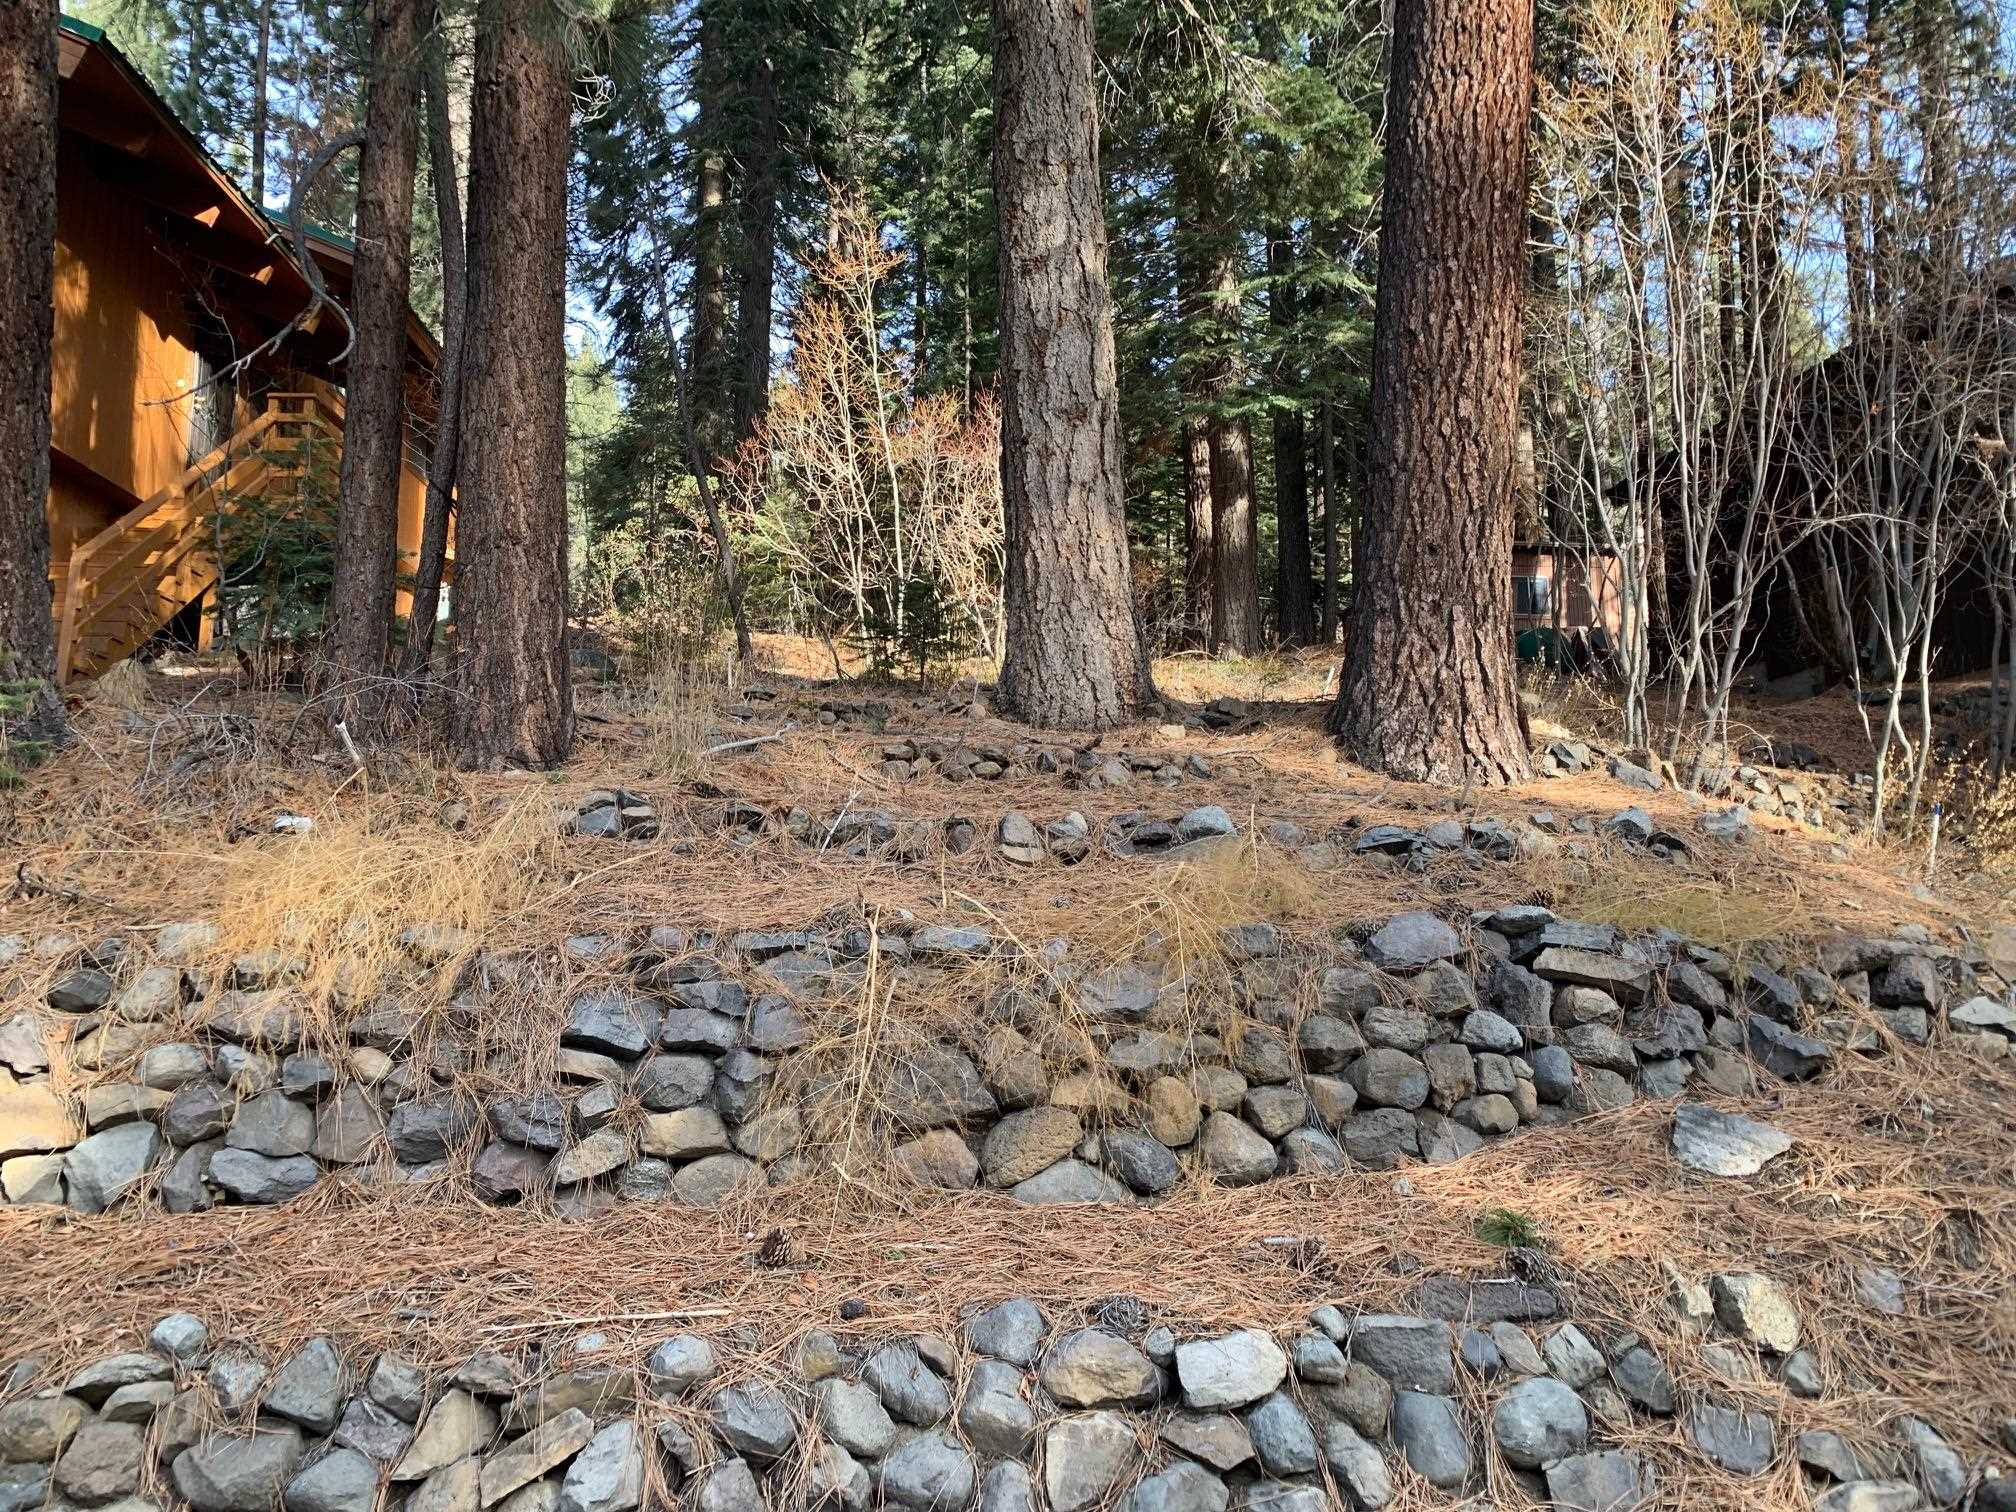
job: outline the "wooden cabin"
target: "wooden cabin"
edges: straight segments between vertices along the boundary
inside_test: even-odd
[[[343,321],[329,310],[235,369],[233,364],[274,340],[310,303],[312,287],[290,237],[236,186],[101,30],[66,16],[59,21],[60,92],[50,491],[51,573],[61,678],[91,677],[145,645],[186,610],[210,604],[219,584],[212,547],[217,513],[300,486],[304,457],[317,440],[341,445]],[[436,343],[419,320],[409,315],[407,453],[401,475],[398,538],[404,572],[417,560],[425,493],[425,454],[435,416]],[[352,249],[339,238],[316,231],[309,249],[332,295],[343,300],[350,284]],[[199,614],[198,639],[207,639],[211,616]]]

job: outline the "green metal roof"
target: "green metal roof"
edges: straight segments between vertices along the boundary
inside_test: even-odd
[[[97,43],[103,40],[105,35],[103,28],[99,27],[68,14],[59,15],[59,28],[75,35],[90,43]]]

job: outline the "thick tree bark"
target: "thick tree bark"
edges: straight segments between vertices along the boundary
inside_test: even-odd
[[[994,0],[995,185],[1001,295],[1002,475],[1007,532],[1005,656],[996,696],[1001,712],[1041,726],[1102,730],[1127,721],[1154,698],[1144,640],[1133,603],[1123,503],[1121,436],[1099,161],[1090,0]]]
[[[738,312],[737,339],[740,367],[735,409],[736,439],[748,438],[768,409],[775,278],[776,208],[776,167],[779,145],[775,83],[772,62],[766,57],[757,61],[749,84],[753,127],[744,160],[744,180],[741,210],[744,262]]]
[[[574,721],[567,637],[567,504],[565,482],[564,334],[571,71],[542,0],[483,0],[479,13],[471,151],[468,317],[465,333],[459,472],[457,605],[462,649],[461,696],[453,703],[452,741],[462,762],[471,767],[555,765],[569,753]]]
[[[336,549],[330,600],[332,687],[338,717],[372,720],[381,710],[395,600],[400,472],[405,431],[404,384],[420,70],[421,0],[375,0],[371,13],[372,41],[364,145],[360,166],[351,308],[354,338],[346,373],[346,424],[340,467]]]
[[[1231,221],[1228,102],[1221,96],[1206,103],[1198,117],[1191,197],[1195,228],[1196,283],[1202,298],[1195,311],[1201,355],[1196,380],[1197,394],[1208,416],[1213,556],[1214,560],[1209,639],[1212,650],[1248,654],[1259,651],[1263,642],[1259,598],[1257,518],[1253,507],[1250,427],[1246,420],[1229,412],[1244,381],[1241,327],[1239,228]]]
[[[695,132],[694,320],[690,343],[690,380],[702,442],[709,455],[720,455],[727,440],[727,417],[731,414],[734,380],[726,346],[728,298],[728,159],[724,139],[728,131],[724,28],[718,12],[723,0],[701,0],[698,36],[699,55],[695,72]]]
[[[1265,646],[1259,599],[1259,538],[1253,494],[1250,422],[1245,417],[1217,417],[1211,425],[1211,473],[1213,500],[1213,533],[1217,567],[1213,627],[1214,650],[1248,656],[1258,652]]]
[[[0,0],[0,260],[0,352],[6,352],[5,376],[0,378],[0,738],[0,765],[14,753],[64,738],[64,713],[56,690],[55,637],[51,608],[48,509],[52,376],[54,246],[56,233],[57,7],[53,0]]]
[[[1217,568],[1212,501],[1210,426],[1207,416],[1201,411],[1184,414],[1181,427],[1184,452],[1185,528],[1186,555],[1184,644],[1192,649],[1208,649],[1212,643]]]
[[[1179,153],[1173,166],[1176,218],[1175,234],[1178,328],[1178,385],[1183,407],[1181,422],[1184,463],[1185,518],[1184,645],[1192,649],[1207,649],[1212,643],[1217,568],[1212,503],[1210,426],[1207,412],[1209,360],[1205,337],[1209,324],[1209,297],[1204,278],[1205,267],[1197,245],[1200,192],[1197,167],[1191,153]]]
[[[1324,583],[1320,637],[1325,646],[1335,643],[1339,622],[1339,594],[1342,565],[1341,535],[1342,501],[1339,490],[1336,462],[1336,444],[1333,403],[1326,399],[1321,403],[1319,425],[1324,513],[1323,530],[1324,552]]]
[[[1277,550],[1276,603],[1278,636],[1284,646],[1308,645],[1315,637],[1315,607],[1311,583],[1309,491],[1305,449],[1305,418],[1299,410],[1276,411],[1272,423],[1275,464],[1274,473]],[[1269,232],[1269,261],[1272,280],[1269,301],[1269,321],[1285,340],[1298,320],[1292,234],[1285,226]],[[1298,375],[1285,355],[1275,376],[1277,387],[1293,388]]]
[[[420,546],[401,673],[408,681],[423,676],[430,663],[439,611],[459,457],[464,330],[467,312],[467,263],[456,154],[451,129],[443,38],[430,41],[423,64],[425,111],[430,166],[441,246],[443,325],[438,375],[439,419],[430,458]]]
[[[1526,249],[1527,144],[1534,31],[1532,0],[1397,0],[1394,11],[1386,167],[1374,339],[1372,431],[1368,475],[1371,514],[1363,572],[1355,579],[1349,652],[1332,718],[1347,750],[1368,766],[1408,780],[1496,785],[1523,779],[1530,770],[1519,715],[1511,633],[1510,570]]]

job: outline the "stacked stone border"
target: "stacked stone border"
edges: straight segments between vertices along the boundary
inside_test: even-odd
[[[1422,1489],[1436,1502],[1510,1480],[1535,1501],[1568,1512],[1626,1512],[1658,1500],[1660,1466],[1623,1446],[1634,1428],[1674,1421],[1687,1454],[1740,1481],[1795,1461],[1817,1512],[2016,1507],[2016,1485],[1994,1461],[1971,1462],[1929,1421],[1897,1413],[1852,1441],[1828,1430],[1788,1434],[1765,1406],[1773,1389],[1809,1397],[1824,1389],[1789,1292],[1771,1275],[1747,1271],[1672,1280],[1664,1337],[1746,1391],[1681,1390],[1658,1346],[1631,1331],[1563,1319],[1561,1298],[1542,1284],[1436,1276],[1420,1287],[1418,1314],[1364,1314],[1322,1305],[1298,1332],[1186,1329],[1125,1296],[1107,1299],[1083,1325],[1055,1321],[1024,1297],[973,1309],[940,1334],[802,1333],[782,1365],[751,1373],[734,1358],[734,1340],[679,1333],[638,1350],[597,1333],[531,1339],[520,1353],[486,1351],[433,1373],[394,1353],[347,1359],[336,1337],[316,1335],[276,1360],[219,1339],[188,1312],[161,1318],[142,1346],[50,1380],[32,1360],[11,1368],[0,1408],[0,1508],[326,1512],[632,1512],[644,1506],[739,1512],[791,1507],[1003,1512],[1198,1512],[1381,1509]]]
[[[1680,1099],[1674,1149],[1685,1165],[1722,1175],[1753,1172],[1790,1145],[1783,1134],[1708,1106],[1753,1091],[1758,1076],[1819,1077],[1838,1059],[1939,1039],[1983,1057],[2006,1057],[2016,1030],[2007,981],[1976,951],[1941,949],[1923,936],[1827,939],[1808,966],[1745,964],[1669,933],[1637,938],[1524,905],[1471,914],[1464,930],[1423,912],[1309,944],[1261,922],[1222,931],[1217,976],[1152,959],[1094,967],[1057,940],[1030,955],[981,926],[888,924],[714,934],[661,926],[639,937],[574,936],[555,954],[593,979],[566,999],[553,1085],[473,1098],[456,1078],[468,1055],[454,1031],[481,1019],[486,981],[523,978],[523,964],[475,954],[454,1001],[431,1015],[389,998],[351,1006],[342,1044],[320,1044],[288,959],[248,956],[211,981],[176,962],[215,948],[211,925],[171,925],[148,940],[44,941],[21,951],[69,962],[41,998],[0,1019],[0,1191],[7,1201],[98,1212],[124,1200],[158,1200],[175,1212],[294,1198],[329,1172],[405,1182],[466,1173],[489,1201],[551,1200],[566,1213],[655,1198],[709,1206],[750,1187],[817,1177],[827,1159],[796,1102],[775,1093],[871,970],[922,999],[960,1005],[940,1039],[906,1045],[876,1092],[877,1128],[898,1178],[934,1187],[995,1187],[1020,1202],[1150,1202],[1199,1171],[1221,1184],[1461,1158],[1496,1138],[1649,1099]],[[403,937],[417,969],[473,948],[447,930],[415,925]],[[1083,1027],[1081,1059],[1056,1064],[1045,1028],[1064,1015]],[[78,1072],[99,1077],[76,1098],[61,1089]]]

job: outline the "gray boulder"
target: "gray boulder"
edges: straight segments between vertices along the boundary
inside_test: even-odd
[[[1307,1417],[1285,1391],[1278,1389],[1245,1412],[1245,1422],[1257,1456],[1263,1468],[1270,1473],[1284,1476],[1313,1473],[1318,1463],[1318,1449],[1315,1434]]]
[[[1442,1321],[1408,1315],[1368,1314],[1350,1320],[1344,1346],[1352,1359],[1363,1362],[1393,1386],[1438,1396],[1454,1391],[1455,1377],[1450,1326]]]
[[[262,1405],[267,1412],[295,1421],[315,1434],[327,1434],[333,1430],[340,1415],[344,1392],[345,1376],[342,1360],[326,1336],[309,1340],[290,1356],[273,1375]]]
[[[896,1440],[898,1430],[876,1392],[868,1387],[838,1378],[819,1381],[814,1392],[814,1404],[820,1426],[828,1438],[855,1455],[876,1458],[887,1452]]]
[[[378,1494],[378,1467],[363,1454],[353,1449],[339,1447],[315,1460],[288,1482],[283,1493],[283,1503],[288,1512],[372,1512]]]
[[[767,1503],[748,1463],[738,1458],[716,1464],[701,1484],[694,1502],[697,1512],[767,1512]]]
[[[1379,1450],[1347,1423],[1338,1421],[1325,1426],[1323,1441],[1323,1456],[1332,1474],[1347,1491],[1354,1507],[1370,1512],[1379,1512],[1393,1500],[1394,1489],[1387,1466]]]
[[[1105,1203],[1131,1204],[1133,1194],[1117,1180],[1085,1162],[1075,1159],[1063,1159],[1008,1189],[1010,1199],[1030,1205]]]
[[[881,1463],[878,1482],[885,1503],[921,1512],[958,1512],[972,1500],[978,1473],[972,1457],[958,1441],[942,1433],[924,1433],[911,1438],[888,1455]]]
[[[146,1455],[146,1430],[141,1424],[101,1421],[84,1424],[70,1440],[55,1465],[52,1478],[54,1489],[75,1504],[94,1507],[133,1495],[139,1489]]]
[[[770,1462],[783,1456],[797,1440],[798,1426],[784,1397],[773,1387],[761,1382],[746,1382],[727,1387],[715,1393],[710,1402],[715,1427],[725,1441],[741,1454],[760,1462]]]
[[[874,1388],[889,1411],[904,1422],[920,1427],[934,1427],[951,1414],[951,1396],[946,1382],[924,1360],[914,1343],[890,1342],[875,1350],[863,1364],[863,1378]]]
[[[1135,1429],[1124,1415],[1109,1411],[1094,1411],[1065,1418],[1052,1425],[1045,1436],[1043,1460],[1044,1487],[1051,1512],[1078,1512],[1101,1501],[1117,1487],[1136,1462],[1139,1452]]]
[[[631,1512],[641,1503],[646,1469],[644,1446],[636,1422],[620,1418],[597,1430],[568,1466],[560,1486],[556,1512]]]
[[[315,1141],[315,1117],[310,1107],[277,1091],[269,1091],[249,1099],[239,1109],[226,1134],[226,1145],[275,1158],[282,1158],[309,1153]]]
[[[975,1314],[965,1324],[966,1341],[977,1352],[1021,1366],[1032,1364],[1049,1326],[1035,1303],[1024,1299],[1012,1299]]]
[[[1035,1492],[1028,1471],[1020,1464],[1005,1460],[991,1467],[981,1480],[976,1512],[1035,1512]]]
[[[1432,1485],[1445,1490],[1457,1489],[1470,1478],[1473,1466],[1471,1447],[1455,1403],[1445,1396],[1405,1390],[1395,1393],[1391,1424],[1392,1437],[1412,1469]]]
[[[704,1338],[691,1334],[672,1337],[656,1346],[646,1361],[646,1376],[651,1389],[661,1397],[675,1397],[704,1384],[716,1373],[716,1359],[711,1344]]]
[[[175,1457],[171,1477],[180,1496],[199,1512],[270,1512],[299,1465],[303,1450],[301,1431],[290,1423],[284,1427],[262,1426],[249,1435],[209,1436]]]
[[[987,1359],[976,1362],[968,1379],[959,1414],[958,1423],[967,1441],[983,1454],[998,1457],[1019,1457],[1026,1452],[1035,1429],[1035,1413],[1021,1395],[1022,1372],[1003,1361]]]
[[[1548,1497],[1560,1508],[1580,1512],[1634,1512],[1647,1504],[1656,1486],[1656,1475],[1637,1455],[1622,1451],[1604,1450],[1566,1457],[1544,1467]]]
[[[1710,1460],[1733,1474],[1755,1477],[1770,1466],[1775,1446],[1774,1422],[1769,1414],[1721,1404],[1702,1403],[1694,1407],[1686,1421],[1691,1440]]]
[[[221,1148],[209,1159],[208,1178],[238,1201],[250,1204],[275,1204],[288,1201],[312,1187],[321,1173],[313,1159],[303,1156],[274,1159],[245,1150]]]
[[[1176,1352],[1176,1371],[1187,1404],[1193,1408],[1243,1407],[1276,1391],[1287,1375],[1287,1357],[1270,1334],[1251,1329],[1178,1345]]]
[[[1524,1379],[1507,1391],[1492,1412],[1493,1437],[1508,1461],[1520,1469],[1538,1469],[1550,1461],[1580,1452],[1586,1444],[1589,1430],[1588,1412],[1575,1392],[1558,1380],[1545,1376]]]
[[[1238,1418],[1224,1412],[1204,1413],[1178,1412],[1169,1416],[1161,1425],[1159,1437],[1179,1451],[1221,1472],[1229,1472],[1252,1460],[1256,1452],[1245,1426]]]
[[[1166,1469],[1143,1479],[1122,1505],[1124,1512],[1225,1512],[1231,1495],[1225,1484],[1203,1466],[1190,1461],[1180,1461]]]
[[[69,1150],[64,1162],[70,1205],[83,1213],[100,1213],[126,1195],[149,1171],[163,1147],[161,1135],[154,1125],[145,1121],[125,1124],[89,1136]]]
[[[1138,1406],[1151,1404],[1160,1397],[1161,1375],[1148,1357],[1124,1339],[1102,1330],[1087,1328],[1064,1335],[1054,1344],[1039,1373],[1039,1383],[1059,1404],[1074,1407]]]
[[[1436,961],[1454,959],[1462,953],[1461,939],[1448,924],[1431,914],[1417,911],[1397,915],[1368,940],[1365,947],[1366,959],[1375,966],[1392,971],[1418,971]]]
[[[1199,1157],[1216,1180],[1228,1185],[1248,1185],[1271,1178],[1278,1167],[1278,1155],[1272,1144],[1248,1125],[1231,1113],[1215,1110],[1204,1119],[1195,1146]]]
[[[1379,1047],[1369,1050],[1349,1067],[1345,1077],[1356,1092],[1361,1103],[1377,1108],[1418,1109],[1426,1103],[1430,1089],[1430,1078],[1422,1062],[1398,1049]]]

